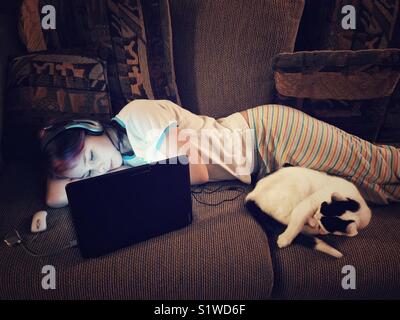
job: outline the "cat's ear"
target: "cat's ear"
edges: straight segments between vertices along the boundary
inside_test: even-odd
[[[334,192],[331,196],[331,201],[334,202],[342,201],[346,201],[347,199],[337,192]]]
[[[321,207],[320,210],[321,214],[326,215],[326,214],[328,210],[329,205],[327,205],[329,204],[325,201],[321,203]]]

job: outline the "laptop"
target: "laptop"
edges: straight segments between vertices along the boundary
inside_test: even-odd
[[[77,235],[78,244],[82,257],[87,258],[99,257],[117,250],[188,226],[192,221],[192,203],[190,185],[189,164],[176,157],[165,160],[163,164],[158,162],[125,169],[69,183],[66,187],[70,210]]]

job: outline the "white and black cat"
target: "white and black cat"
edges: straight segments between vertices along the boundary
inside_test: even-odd
[[[322,235],[331,233],[339,235],[345,235],[351,237],[357,235],[358,231],[369,224],[371,217],[371,211],[355,185],[345,179],[310,169],[298,167],[285,167],[257,181],[256,188],[247,195],[245,202],[247,209],[257,218],[266,220],[270,232],[280,233],[277,241],[278,247],[283,248],[295,242],[338,258],[343,257],[340,252],[320,239],[313,236],[318,234]]]

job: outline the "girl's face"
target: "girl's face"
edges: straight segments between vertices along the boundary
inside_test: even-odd
[[[122,165],[122,157],[119,151],[115,147],[107,136],[103,134],[100,136],[96,136],[86,135],[83,148],[80,154],[75,159],[70,169],[69,169],[63,174],[69,178],[84,178],[103,174],[109,171],[117,168]]]

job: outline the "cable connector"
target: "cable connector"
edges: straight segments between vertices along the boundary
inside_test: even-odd
[[[10,235],[4,239],[4,243],[5,242],[7,246],[11,247],[15,247],[21,244],[22,242],[22,240],[16,235]]]

